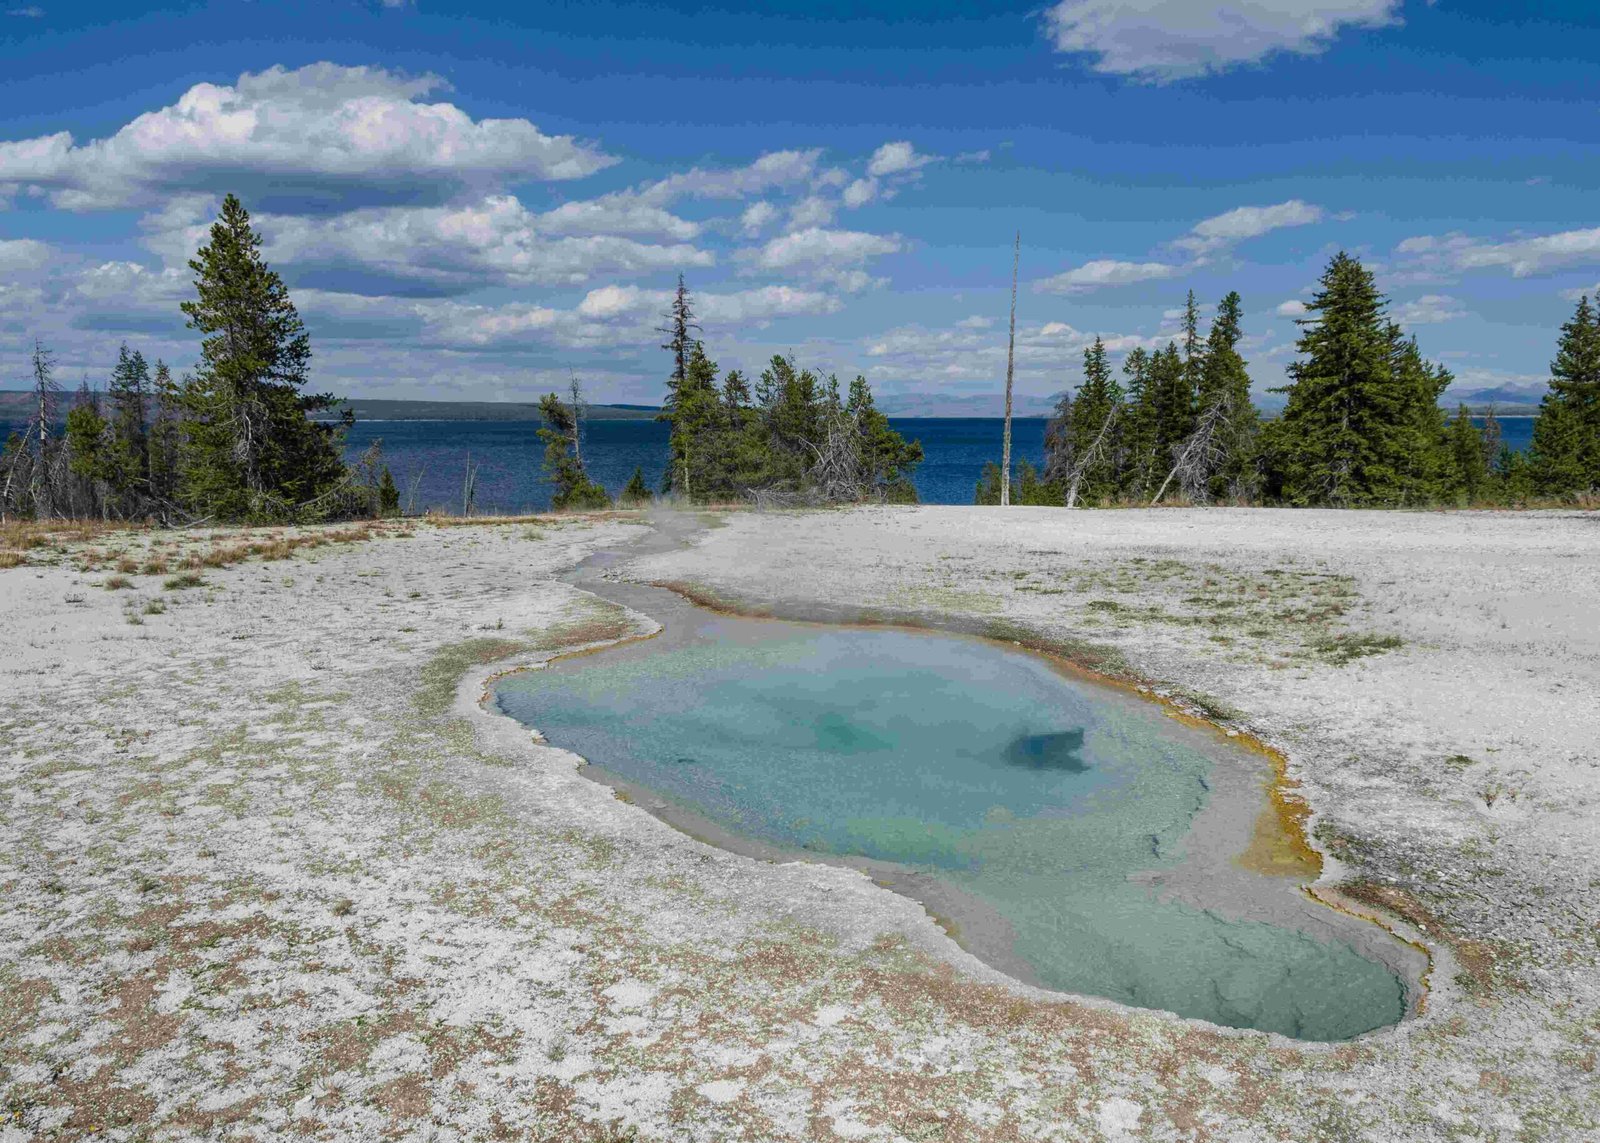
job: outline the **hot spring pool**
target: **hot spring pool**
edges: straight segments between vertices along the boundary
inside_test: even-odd
[[[495,689],[499,708],[595,766],[735,835],[800,854],[890,863],[982,904],[1004,930],[998,938],[1044,987],[1310,1040],[1338,1040],[1398,1022],[1406,1012],[1406,988],[1393,970],[1344,941],[1161,891],[1192,856],[1191,826],[1209,803],[1220,741],[1209,746],[1154,705],[1061,674],[1039,656],[978,640],[898,630],[840,628],[716,617],[699,622],[694,639],[640,643],[509,676]]]

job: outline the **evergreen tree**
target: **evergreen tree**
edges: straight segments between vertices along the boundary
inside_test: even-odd
[[[389,467],[384,464],[378,490],[378,509],[380,517],[390,517],[398,515],[400,511],[400,493]]]
[[[240,200],[229,194],[205,244],[190,263],[198,298],[182,304],[189,326],[203,334],[200,363],[181,395],[186,430],[182,442],[181,488],[189,509],[201,515],[219,519],[285,519],[328,514],[333,496],[345,482],[338,426],[311,420],[311,415],[335,407],[331,395],[304,393],[311,354],[309,338],[282,281],[260,258],[260,241]]]
[[[796,370],[791,360],[775,355],[758,382],[757,390],[768,456],[766,476],[769,486],[794,492],[804,489],[806,475],[822,443],[822,397],[817,376],[808,370]]]
[[[102,413],[98,395],[91,392],[85,380],[67,415],[65,427],[65,444],[69,471],[75,479],[66,503],[59,506],[68,515],[104,516],[107,509],[107,483],[114,466],[108,423]]]
[[[1060,394],[1052,414],[1046,425],[1043,482],[1064,494],[1074,469],[1075,411],[1070,390],[1064,389]],[[980,499],[974,502],[982,504],[999,502],[999,469],[995,466],[994,500]],[[987,467],[978,485],[978,496],[985,496]]]
[[[1251,398],[1251,384],[1246,365],[1236,348],[1242,337],[1242,304],[1238,292],[1231,292],[1222,299],[1208,336],[1197,391],[1197,403],[1202,419],[1206,411],[1216,409],[1215,430],[1217,437],[1206,481],[1211,499],[1253,500],[1260,491],[1257,471],[1259,419]]]
[[[1453,482],[1458,499],[1466,505],[1480,502],[1487,491],[1490,473],[1484,457],[1482,433],[1472,422],[1466,406],[1462,404],[1453,420],[1449,422],[1449,451],[1453,469]]]
[[[1183,369],[1188,392],[1197,396],[1201,385],[1205,367],[1206,347],[1199,334],[1199,309],[1194,291],[1190,289],[1187,293],[1182,324],[1183,332]]]
[[[1600,318],[1586,295],[1580,299],[1572,319],[1563,325],[1556,357],[1551,364],[1551,379],[1534,426],[1532,453],[1533,479],[1542,494],[1560,497],[1600,492]]]
[[[1073,404],[1072,429],[1073,478],[1068,493],[1068,502],[1072,503],[1072,484],[1075,488],[1080,502],[1102,504],[1114,499],[1118,491],[1121,445],[1117,419],[1121,411],[1122,392],[1110,369],[1103,341],[1098,337],[1084,353],[1084,377]]]
[[[1160,474],[1154,479],[1157,484],[1173,464],[1184,443],[1192,433],[1195,425],[1194,390],[1189,381],[1182,357],[1175,343],[1169,342],[1167,346],[1152,356],[1147,372],[1154,437],[1154,471]]]
[[[182,429],[180,419],[180,386],[173,380],[169,367],[158,359],[152,382],[155,413],[148,435],[149,477],[149,496],[163,518],[169,517],[178,492]]]
[[[666,490],[691,499],[707,500],[723,498],[728,494],[728,480],[724,409],[717,383],[717,366],[705,353],[703,344],[696,340],[690,348],[683,375],[670,397],[669,465],[663,479]]]
[[[1290,366],[1287,405],[1276,425],[1275,437],[1283,498],[1293,505],[1374,506],[1399,504],[1404,500],[1415,432],[1406,415],[1412,411],[1412,395],[1394,380],[1391,356],[1392,340],[1383,317],[1384,302],[1369,271],[1342,251],[1329,263],[1310,306],[1297,347],[1302,359]]]
[[[1123,372],[1127,379],[1125,409],[1123,416],[1123,470],[1119,481],[1124,495],[1136,500],[1148,498],[1160,477],[1156,474],[1158,454],[1157,433],[1157,412],[1151,380],[1151,355],[1142,347],[1135,347],[1124,361]]]
[[[701,327],[696,323],[691,294],[686,286],[684,277],[680,272],[673,301],[664,317],[666,324],[656,330],[669,338],[660,347],[673,355],[673,368],[668,384],[668,392],[660,419],[669,419],[680,387],[687,377],[690,359],[696,342],[693,334],[701,331]]]
[[[543,465],[545,478],[552,486],[552,506],[556,511],[567,510],[602,509],[610,506],[610,499],[603,488],[589,480],[578,454],[578,422],[575,412],[553,392],[540,399],[540,410],[545,422],[536,435],[546,443]]]
[[[1512,450],[1508,445],[1502,443],[1493,467],[1493,473],[1503,501],[1511,507],[1521,507],[1532,497],[1535,487],[1534,475],[1527,454],[1521,451]]]
[[[917,503],[918,496],[909,474],[923,459],[923,449],[919,441],[906,442],[890,425],[887,416],[877,409],[868,382],[859,374],[851,383],[848,400],[843,410],[859,439],[858,453],[859,481],[873,497],[891,503]]]
[[[623,490],[619,498],[621,505],[635,507],[650,503],[652,497],[642,473],[642,466],[636,466],[635,470]]]
[[[1463,495],[1461,460],[1455,452],[1455,441],[1439,400],[1454,379],[1447,369],[1424,360],[1414,337],[1408,338],[1397,324],[1388,323],[1392,377],[1401,399],[1403,432],[1397,435],[1401,479],[1400,502],[1410,504],[1454,502]],[[1482,490],[1475,487],[1474,497]]]
[[[139,513],[149,492],[149,453],[147,433],[147,408],[150,385],[149,369],[141,353],[129,350],[125,343],[119,347],[118,361],[112,373],[109,388],[111,410],[106,479],[118,514],[126,517]]]

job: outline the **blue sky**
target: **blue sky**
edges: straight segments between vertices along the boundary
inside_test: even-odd
[[[578,372],[598,400],[656,401],[666,365],[651,328],[680,269],[700,297],[707,344],[720,363],[756,370],[775,351],[843,375],[864,372],[887,402],[989,400],[1002,376],[1012,233],[1022,230],[1018,387],[1037,399],[1077,382],[1084,343],[1098,333],[1118,353],[1171,336],[1186,289],[1208,304],[1232,288],[1245,299],[1248,358],[1259,389],[1278,384],[1293,357],[1294,315],[1331,253],[1347,248],[1374,267],[1396,315],[1466,388],[1539,385],[1576,295],[1600,286],[1600,15],[1591,4],[1544,4],[1533,18],[1479,0],[1066,0],[1053,6],[766,4],[758,15],[729,5],[193,2],[154,6],[0,0],[0,386],[20,387],[35,336],[55,349],[64,383],[103,382],[122,339],[185,368],[196,352],[176,307],[189,291],[186,263],[226,189],[244,198],[315,337],[317,385],[360,396],[528,399]]]

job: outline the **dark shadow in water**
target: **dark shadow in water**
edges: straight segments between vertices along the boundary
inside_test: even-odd
[[[1084,743],[1084,729],[1078,728],[1066,731],[1022,736],[1015,739],[1007,746],[1006,759],[1012,764],[1036,770],[1082,773],[1090,767],[1081,757]]]

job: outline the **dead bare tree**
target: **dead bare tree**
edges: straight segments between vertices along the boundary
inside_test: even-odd
[[[1020,258],[1020,229],[1014,240],[1014,256],[1004,406],[1004,419],[1002,453],[1000,506],[1008,506],[1010,502],[1010,486],[1015,332],[1018,267]]]
[[[474,510],[478,478],[479,466],[475,465],[469,452],[466,457],[463,490],[463,506],[462,513],[463,517],[470,517]]]
[[[1084,475],[1091,467],[1108,459],[1111,446],[1114,440],[1112,432],[1121,410],[1120,405],[1111,405],[1096,436],[1089,446],[1074,458],[1065,504],[1069,508],[1075,507]]]
[[[1176,451],[1173,467],[1150,502],[1152,508],[1160,501],[1175,478],[1191,501],[1202,502],[1208,498],[1207,482],[1225,458],[1226,448],[1223,433],[1231,425],[1232,413],[1231,402],[1225,393],[1215,399],[1201,415],[1194,430]]]
[[[420,467],[412,475],[408,481],[405,515],[412,516],[416,514],[417,500],[421,483],[425,472],[425,467]]]
[[[572,443],[574,458],[580,467],[582,466],[581,445],[582,426],[584,417],[585,405],[582,394],[581,383],[574,373],[569,370],[571,405],[573,420]]]

